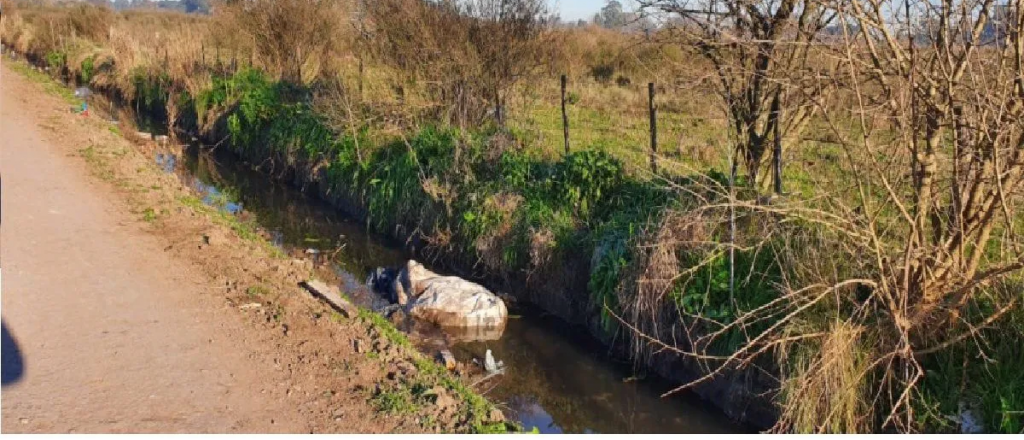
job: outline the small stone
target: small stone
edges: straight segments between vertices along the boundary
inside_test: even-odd
[[[318,280],[309,280],[301,284],[301,286],[314,295],[324,300],[346,318],[354,318],[358,313],[358,308],[340,294],[339,290],[323,282]]]
[[[27,424],[29,423],[29,419],[25,418],[21,418],[20,417],[19,422],[23,424]]]
[[[450,410],[453,412],[458,406],[458,401],[449,395],[449,393],[443,388],[439,387],[435,387],[430,390],[430,392],[436,395],[434,402],[440,412],[444,413]]]
[[[219,246],[224,244],[227,242],[227,238],[221,231],[217,230],[212,230],[202,235],[203,242],[204,244],[214,246]]]
[[[353,342],[353,347],[356,353],[363,353],[364,350],[363,343],[360,339],[354,339]]]
[[[505,422],[505,417],[503,412],[496,408],[490,411],[489,417],[490,421],[495,422]]]
[[[404,311],[399,308],[395,310],[388,314],[388,318],[391,323],[397,327],[401,327],[405,323],[407,316]]]
[[[419,370],[412,364],[407,362],[403,362],[399,365],[399,369],[402,374],[409,376],[415,375]]]

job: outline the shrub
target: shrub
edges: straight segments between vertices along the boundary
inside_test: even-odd
[[[611,191],[619,186],[624,180],[624,172],[620,162],[606,153],[599,151],[585,150],[572,153],[564,157],[562,161],[556,164],[551,179],[552,198],[577,213],[579,217],[586,219],[593,213],[601,208],[601,202],[609,196]]]
[[[81,68],[78,79],[80,83],[86,84],[90,83],[94,74],[94,68],[95,58],[92,54],[82,61]]]
[[[597,81],[602,83],[606,83],[610,81],[615,73],[615,69],[613,65],[609,64],[600,64],[591,67],[591,76]]]
[[[47,53],[45,58],[48,66],[52,69],[58,70],[61,69],[65,66],[67,59],[67,54],[62,51],[55,50]]]

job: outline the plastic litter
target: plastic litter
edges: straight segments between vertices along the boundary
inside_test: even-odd
[[[489,373],[498,373],[502,371],[504,367],[504,363],[501,361],[496,361],[491,350],[487,349],[485,354],[484,365],[484,369]]]

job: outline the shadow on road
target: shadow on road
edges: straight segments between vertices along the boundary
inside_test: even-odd
[[[9,331],[5,321],[2,321],[2,351],[0,359],[0,373],[2,373],[2,385],[5,386],[15,383],[21,379],[24,374],[24,360],[17,343]]]

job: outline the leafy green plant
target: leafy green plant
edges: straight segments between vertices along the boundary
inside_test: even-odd
[[[1018,307],[1005,316],[1000,325],[979,329],[977,339],[985,341],[984,351],[979,352],[976,345],[969,340],[956,344],[950,348],[923,359],[925,370],[924,383],[917,401],[918,423],[932,431],[954,432],[960,428],[953,422],[961,411],[961,404],[977,410],[975,415],[981,418],[986,433],[1024,434],[1024,311]],[[971,322],[990,315],[992,302],[983,299],[974,304],[971,313],[964,321]],[[1007,284],[1009,289],[1020,288],[1012,282]]]
[[[58,51],[54,50],[47,53],[45,57],[47,65],[52,69],[59,69],[63,68],[66,64],[67,58],[67,54],[62,51]]]
[[[616,293],[621,277],[621,271],[630,264],[632,259],[627,246],[626,237],[618,236],[610,236],[599,244],[597,252],[599,256],[596,265],[592,270],[588,284],[592,299],[600,308],[601,323],[605,330],[610,333],[616,328],[616,322],[610,311],[618,311],[618,299]]]
[[[372,397],[370,401],[376,411],[391,414],[404,414],[413,413],[418,410],[418,405],[415,403],[412,395],[408,388],[400,386],[394,389],[388,390],[382,390]]]
[[[585,150],[572,153],[564,157],[562,161],[556,164],[553,172],[551,189],[553,198],[564,205],[572,208],[581,218],[587,218],[595,211],[601,208],[600,204],[624,179],[624,174],[621,163],[606,153],[598,151]]]
[[[90,83],[93,77],[95,70],[95,56],[91,55],[82,61],[80,68],[79,79],[78,77],[80,83],[86,84]]]
[[[579,103],[581,98],[580,97],[579,93],[571,91],[567,93],[566,99],[566,103],[572,105],[578,104]]]

